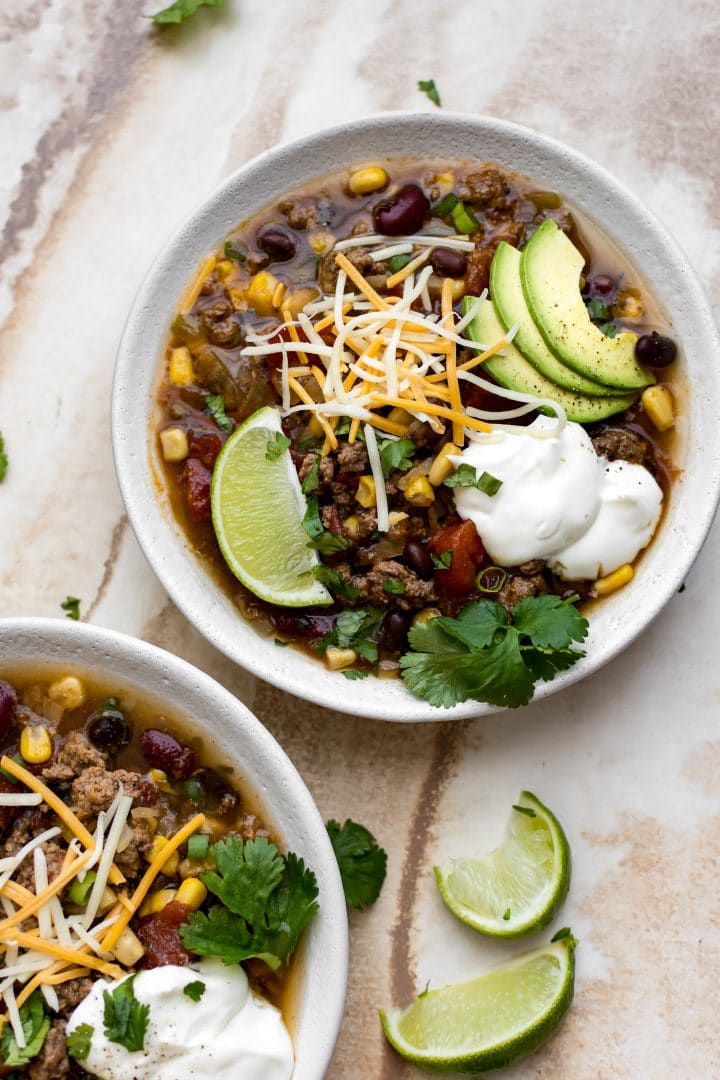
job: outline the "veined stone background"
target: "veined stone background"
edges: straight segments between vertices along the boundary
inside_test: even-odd
[[[389,852],[388,882],[376,907],[351,916],[351,964],[346,1016],[329,1076],[333,1080],[408,1080],[420,1076],[385,1049],[376,1007],[405,1002],[417,989],[469,977],[510,952],[457,925],[439,901],[432,877],[433,862],[494,847],[517,790],[527,786],[551,805],[567,828],[574,854],[574,885],[557,925],[570,924],[579,939],[576,1002],[561,1032],[546,1048],[506,1074],[514,1078],[696,1080],[720,1076],[719,724],[720,537],[716,528],[680,594],[638,643],[593,678],[535,706],[472,723],[395,726],[333,714],[286,697],[230,664],[190,627],[155,581],[128,526],[114,478],[109,435],[109,399],[115,351],[127,310],[147,266],[172,230],[228,173],[273,143],[388,108],[433,109],[415,82],[433,76],[448,108],[512,119],[567,141],[608,167],[646,201],[673,232],[716,301],[720,296],[720,8],[714,0],[606,0],[599,6],[578,1],[368,0],[362,3],[229,0],[223,9],[203,12],[187,26],[158,32],[140,15],[153,7],[149,0],[3,0],[0,4],[0,424],[12,464],[0,491],[0,615],[62,615],[58,604],[69,592],[82,598],[83,618],[154,641],[208,671],[246,702],[289,750],[326,817],[353,817],[369,825]]]

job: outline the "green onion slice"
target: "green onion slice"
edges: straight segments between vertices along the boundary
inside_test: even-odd
[[[209,843],[210,839],[208,835],[200,833],[192,835],[188,840],[187,849],[188,858],[194,860],[201,860],[207,857],[209,849]]]
[[[205,800],[205,793],[201,783],[197,780],[191,778],[185,782],[184,788],[187,799],[192,802],[198,805],[202,805]]]
[[[490,566],[483,569],[476,577],[476,585],[479,590],[485,593],[496,594],[501,590],[507,579],[507,572],[502,568],[495,566]]]
[[[486,471],[484,471],[477,482],[478,489],[489,496],[495,495],[501,487],[503,482]]]
[[[480,224],[476,217],[472,214],[462,202],[458,202],[453,208],[451,212],[452,221],[458,233],[469,234],[479,229]]]
[[[87,903],[91,889],[96,879],[97,875],[96,871],[90,870],[85,875],[84,879],[81,882],[78,878],[74,879],[70,887],[68,895],[71,902],[81,907],[85,907]]]

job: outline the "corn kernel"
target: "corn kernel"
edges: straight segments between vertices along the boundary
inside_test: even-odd
[[[388,420],[394,423],[402,425],[407,425],[414,419],[408,411],[400,407],[394,407],[388,415]]]
[[[272,295],[272,305],[274,309],[279,309],[282,305],[287,286],[282,282],[278,281],[277,285],[276,285]]]
[[[412,620],[412,625],[415,626],[429,621],[442,615],[440,609],[429,607],[429,608],[425,608],[415,614]]]
[[[598,595],[607,595],[618,590],[628,584],[632,579],[634,575],[633,567],[629,564],[625,564],[610,574],[600,579],[595,582],[595,590]]]
[[[222,260],[216,264],[216,272],[221,279],[221,280],[225,280],[232,274],[234,267],[232,260]]]
[[[656,429],[661,432],[668,430],[674,426],[675,419],[673,399],[670,390],[665,386],[659,385],[646,388],[641,397],[642,406]]]
[[[163,850],[168,844],[168,839],[163,836],[159,835],[154,838],[151,846],[145,856],[148,862],[152,862]],[[168,877],[172,877],[176,874],[179,864],[179,856],[176,850],[166,861],[161,868],[161,873]]]
[[[84,704],[86,695],[83,683],[76,676],[66,676],[55,681],[48,687],[48,696],[54,703],[62,706],[66,710],[72,710],[80,707]]]
[[[192,910],[197,910],[202,904],[207,896],[207,889],[198,877],[187,877],[181,884],[177,894],[177,898],[178,902],[184,904]]]
[[[338,648],[330,646],[325,653],[325,658],[327,666],[332,670],[339,670],[347,667],[353,664],[357,660],[357,655],[354,650],[347,648]]]
[[[432,177],[432,186],[440,188],[440,195],[442,196],[451,192],[455,184],[454,174],[451,172],[445,172],[443,173],[439,173]]]
[[[371,166],[359,169],[352,173],[348,180],[348,189],[352,195],[362,195],[381,190],[389,184],[389,176],[383,168],[376,166]]]
[[[308,241],[309,245],[316,254],[322,255],[330,251],[333,247],[335,243],[335,236],[331,233],[327,231],[316,231],[308,235]]]
[[[636,321],[642,318],[645,309],[641,293],[638,289],[631,288],[621,291],[616,298],[612,306],[612,314],[616,317],[626,319],[632,321]]]
[[[248,307],[248,304],[245,290],[236,287],[228,289],[228,295],[235,311],[246,311]]]
[[[117,900],[117,896],[113,890],[106,886],[101,897],[97,912],[99,914],[103,914],[111,909],[115,904]]]
[[[305,306],[311,303],[318,298],[318,293],[316,289],[310,288],[302,288],[293,291],[287,300],[286,304],[293,319],[297,319],[298,315],[302,312]]]
[[[352,515],[344,520],[343,527],[345,531],[352,540],[357,540],[359,536],[360,522],[357,515]]]
[[[411,505],[419,507],[427,507],[434,501],[435,497],[433,487],[425,476],[419,475],[414,478],[407,486],[404,493],[406,499]]]
[[[406,512],[393,511],[388,514],[388,522],[389,528],[395,527],[405,520],[408,520],[409,516]]]
[[[168,780],[166,772],[160,769],[154,768],[149,769],[148,777],[157,785],[167,784],[167,780]]]
[[[170,902],[176,899],[178,891],[173,889],[157,889],[150,893],[141,907],[139,911],[140,917],[158,913],[164,909]]]
[[[169,428],[160,432],[159,436],[164,460],[168,462],[180,462],[186,459],[189,453],[189,446],[186,432],[180,428]]]
[[[125,967],[134,967],[146,951],[136,935],[128,926],[123,931],[113,951],[113,954],[116,960]]]
[[[174,348],[170,351],[169,366],[169,377],[172,384],[179,387],[186,387],[193,383],[194,376],[190,351],[187,347],[183,346],[182,347]]]
[[[364,508],[368,509],[376,505],[376,490],[374,478],[369,475],[363,475],[360,479],[356,494],[356,499]]]
[[[430,468],[428,475],[429,482],[435,487],[439,486],[454,470],[455,467],[449,459],[449,455],[456,455],[460,453],[460,449],[453,442],[447,442],[440,450],[436,456]]]
[[[31,764],[41,764],[49,760],[52,755],[53,749],[52,740],[47,729],[43,725],[25,726],[22,731],[20,739],[20,752],[25,761]]]
[[[269,271],[258,271],[251,280],[246,295],[248,305],[260,316],[271,316],[274,310],[273,300],[277,287],[280,283]]]

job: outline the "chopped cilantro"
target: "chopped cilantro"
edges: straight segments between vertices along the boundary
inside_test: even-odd
[[[599,328],[606,337],[613,338],[617,335],[618,329],[616,325],[612,322],[608,322],[600,324]]]
[[[206,991],[206,984],[200,980],[196,980],[187,984],[183,989],[183,993],[193,1001],[198,1003]]]
[[[40,1053],[52,1021],[46,1014],[42,995],[39,990],[32,994],[30,998],[20,1009],[20,1019],[26,1043],[25,1047],[19,1047],[11,1023],[5,1023],[0,1038],[0,1059],[6,1068],[22,1068]]]
[[[123,981],[112,991],[103,991],[104,1011],[104,1032],[108,1040],[123,1046],[130,1051],[144,1050],[144,1042],[149,1020],[149,1006],[138,1001],[134,994],[134,983],[136,975],[133,975]]]
[[[0,482],[5,479],[8,467],[8,459],[5,448],[4,438],[0,432]]]
[[[231,418],[226,415],[224,394],[208,394],[205,398],[205,403],[208,410],[215,420],[219,428],[226,432],[232,432],[234,429],[234,423]]]
[[[61,602],[60,606],[66,613],[66,617],[78,621],[80,618],[80,606],[81,600],[74,596],[68,595],[65,600]]]
[[[349,435],[351,424],[351,420],[347,417],[341,417],[335,429],[335,433],[337,437],[343,437]],[[364,442],[364,434],[361,428],[359,429],[356,437],[357,441]]]
[[[317,649],[322,654],[331,646],[342,648],[351,648],[362,658],[372,663],[376,662],[378,653],[376,636],[382,613],[375,609],[358,609],[340,612],[332,630],[317,642]]]
[[[491,496],[497,493],[503,482],[485,471],[478,477],[475,467],[466,463],[462,463],[443,481],[444,485],[452,488],[457,487],[474,487],[482,492]]]
[[[331,555],[347,549],[353,544],[351,540],[338,534],[329,531],[324,531],[319,537],[312,539],[307,546],[314,548],[322,555]]]
[[[411,460],[416,451],[416,447],[413,441],[405,438],[396,440],[385,440],[380,443],[379,451],[383,475],[387,478],[394,469],[408,470],[411,466]]]
[[[222,903],[206,913],[195,911],[179,929],[185,947],[199,955],[220,957],[227,964],[236,964],[251,957],[261,958],[275,971],[288,962],[302,931],[318,911],[316,877],[293,852],[283,857],[275,845],[262,836],[249,841],[230,835],[212,846],[211,851],[218,870],[200,874],[204,885]]]
[[[319,460],[316,460],[303,480],[301,486],[303,493],[307,495],[315,493],[319,487]]]
[[[347,819],[342,826],[335,820],[328,821],[327,828],[339,867],[347,903],[354,908],[363,908],[375,902],[379,895],[386,876],[387,854],[377,843],[373,835],[362,825]]]
[[[432,564],[438,570],[448,569],[452,566],[453,556],[452,550],[448,549],[442,552],[441,552],[439,556],[431,555]]]
[[[564,601],[555,594],[525,598],[512,608],[512,623],[502,605],[487,599],[469,603],[456,618],[440,617],[415,625],[409,632],[410,650],[400,660],[402,677],[411,691],[438,707],[449,708],[461,701],[476,700],[508,708],[526,705],[532,697],[536,680],[549,680],[578,661],[585,654],[572,646],[572,642],[583,642],[589,625],[574,605],[573,598]]]
[[[365,669],[347,669],[340,672],[347,680],[354,680],[363,679],[369,676],[369,672]]]
[[[424,93],[436,106],[441,107],[441,100],[434,79],[427,80],[418,80],[418,89]]]
[[[224,255],[226,259],[239,262],[244,262],[248,254],[248,248],[244,243],[234,240],[227,240],[224,245]]]
[[[321,536],[324,531],[324,527],[320,515],[318,496],[311,496],[307,501],[306,511],[302,523],[305,530],[309,537],[314,540]]]
[[[277,461],[280,457],[291,444],[291,440],[281,432],[275,432],[271,438],[267,441],[265,456],[266,460]]]
[[[280,647],[286,647],[288,646],[288,642],[282,640],[277,638],[274,638],[274,642],[275,646]]]
[[[384,591],[393,595],[402,595],[406,592],[406,588],[403,582],[395,578],[389,577],[384,579],[383,586]]]
[[[586,306],[589,317],[594,321],[607,321],[610,316],[609,310],[606,304],[596,299],[586,301]]]
[[[350,600],[354,600],[358,597],[359,593],[358,589],[348,583],[334,570],[322,563],[313,569],[314,576],[334,594]]]
[[[215,7],[222,6],[226,0],[175,0],[169,6],[153,14],[146,17],[151,19],[157,25],[181,24],[185,22],[197,13],[201,7]]]
[[[68,1054],[77,1060],[82,1061],[87,1058],[90,1050],[92,1037],[94,1033],[94,1026],[87,1024],[80,1024],[71,1032],[66,1035],[66,1046]]]

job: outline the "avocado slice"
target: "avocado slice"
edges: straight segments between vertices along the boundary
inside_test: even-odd
[[[496,311],[506,330],[517,323],[519,327],[512,343],[538,371],[542,375],[556,386],[589,396],[603,396],[612,395],[612,389],[591,380],[564,365],[549,348],[533,320],[525,300],[520,275],[521,252],[504,241],[499,244],[494,255],[490,271],[490,293]]]
[[[569,391],[556,386],[539,373],[513,344],[509,343],[503,350],[504,355],[495,355],[484,362],[482,366],[504,388],[553,400],[563,407],[569,420],[585,423],[598,421],[625,410],[633,403],[637,395],[633,394],[599,397],[593,397]],[[488,346],[499,340],[505,332],[491,301],[485,300],[466,330],[468,337],[482,346]],[[466,313],[474,302],[474,297],[466,297],[463,302],[463,309]]]
[[[637,364],[634,352],[637,335],[626,331],[610,339],[591,321],[581,295],[579,281],[584,262],[583,256],[552,219],[546,219],[521,252],[520,273],[524,295],[533,320],[553,353],[568,367],[597,382],[613,388],[632,389],[645,387],[654,381],[653,377]]]

